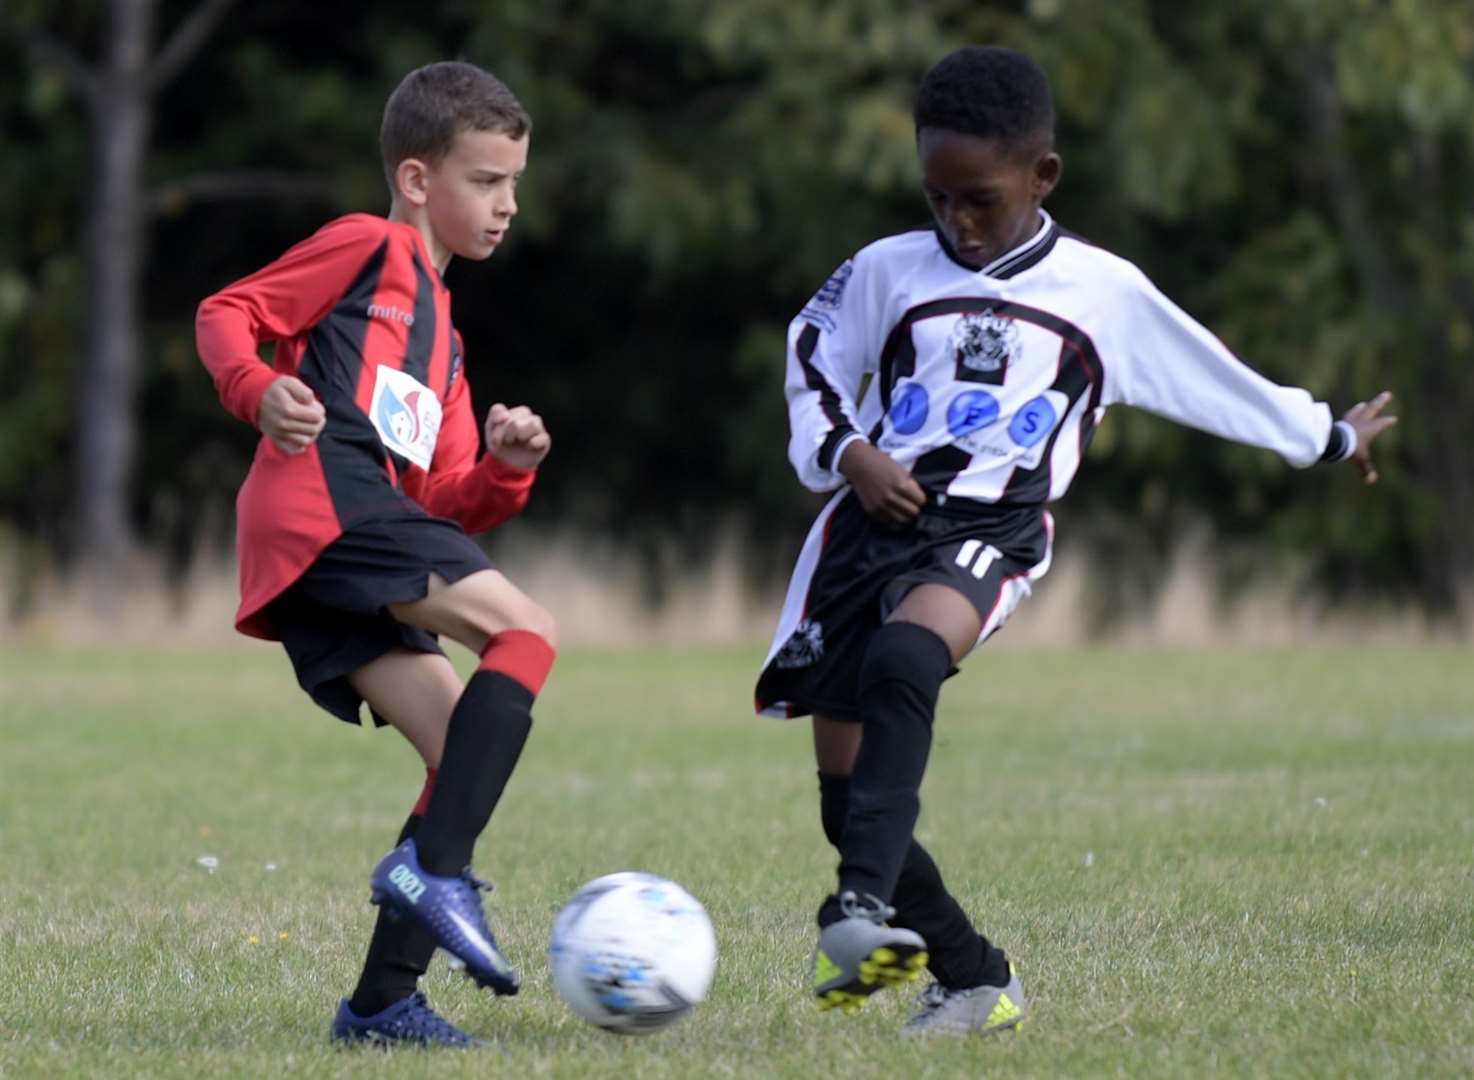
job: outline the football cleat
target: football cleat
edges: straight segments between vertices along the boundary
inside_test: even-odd
[[[814,958],[814,994],[821,1009],[839,1008],[848,1015],[858,1012],[870,995],[887,987],[919,979],[928,958],[925,941],[914,931],[886,926],[885,921],[895,916],[895,910],[871,895],[862,901],[850,890],[839,896],[844,917],[824,928],[820,934]]]
[[[1004,987],[985,986],[956,990],[949,989],[938,983],[929,984],[918,997],[919,1009],[902,1029],[906,1035],[990,1033],[1009,1029],[1018,1030],[1027,1014],[1027,1003],[1014,967],[1010,962],[1008,983]]]
[[[466,974],[480,986],[492,989],[498,995],[517,994],[521,979],[501,952],[485,918],[479,892],[490,890],[490,886],[472,876],[469,869],[456,876],[431,875],[420,865],[414,838],[409,838],[383,858],[371,875],[371,901],[415,920],[429,932],[439,946],[463,963]]]
[[[440,1016],[429,1006],[423,993],[416,992],[368,1018],[360,1017],[353,1011],[347,998],[343,998],[330,1029],[330,1037],[335,1042],[343,1044],[368,1044],[387,1049],[397,1046],[471,1048],[485,1044],[468,1035]]]

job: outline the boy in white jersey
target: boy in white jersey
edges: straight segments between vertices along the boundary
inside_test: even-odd
[[[786,388],[792,428],[790,456],[802,483],[815,491],[834,491],[802,549],[756,694],[759,711],[789,717],[812,714],[824,831],[841,854],[837,887],[820,908],[813,989],[821,1007],[854,1012],[874,991],[933,972],[908,1032],[989,1032],[1017,1025],[1027,1009],[1018,977],[1002,952],[981,935],[946,889],[934,862],[912,836],[940,686],[963,657],[998,629],[1050,564],[1053,525],[1044,505],[1064,493],[1107,406],[1127,403],[1226,438],[1275,451],[1296,467],[1350,459],[1372,483],[1371,442],[1390,425],[1386,391],[1337,420],[1305,390],[1277,386],[1236,359],[1216,338],[1162,295],[1135,266],[1063,232],[1041,208],[1062,174],[1048,80],[1032,59],[1009,49],[970,46],[945,57],[925,76],[915,109],[918,155],[936,227],[877,240],[840,267],[791,324]]]

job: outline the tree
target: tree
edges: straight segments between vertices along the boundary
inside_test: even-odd
[[[55,65],[84,104],[89,120],[95,172],[87,209],[89,328],[86,360],[80,367],[76,388],[77,434],[74,489],[77,554],[104,603],[114,598],[106,584],[118,582],[117,572],[133,555],[134,537],[128,506],[128,490],[137,453],[137,393],[140,343],[139,280],[147,249],[144,168],[151,137],[155,98],[206,42],[236,0],[203,0],[181,21],[161,50],[152,49],[158,0],[109,0],[102,57],[89,65],[76,50],[37,25],[26,33],[36,62]]]

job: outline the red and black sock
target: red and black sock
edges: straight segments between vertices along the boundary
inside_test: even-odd
[[[421,864],[431,875],[454,875],[470,865],[474,843],[485,828],[513,772],[532,726],[531,707],[555,659],[554,649],[543,637],[530,631],[513,629],[494,636],[483,652],[480,665],[467,684],[451,716],[437,780],[415,840]]]

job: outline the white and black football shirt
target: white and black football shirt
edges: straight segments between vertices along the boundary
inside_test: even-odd
[[[791,424],[790,457],[802,482],[813,491],[832,491],[845,481],[833,468],[850,440],[866,438],[904,466],[935,496],[1014,505],[1043,504],[1064,494],[1078,468],[1091,434],[1110,404],[1132,405],[1223,438],[1275,451],[1297,468],[1350,455],[1355,436],[1333,421],[1330,409],[1304,390],[1277,385],[1238,360],[1217,338],[1163,295],[1135,265],[1064,232],[1041,210],[1041,227],[1030,240],[978,271],[954,259],[933,229],[903,233],[871,243],[838,269],[790,324],[786,384]],[[873,376],[862,401],[857,400],[866,374]]]

